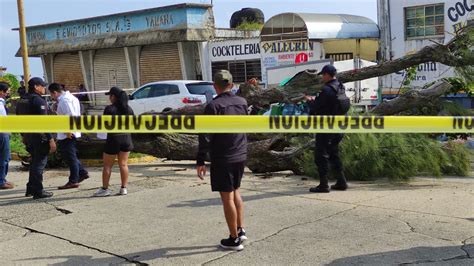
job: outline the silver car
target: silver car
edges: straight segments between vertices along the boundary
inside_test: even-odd
[[[200,81],[177,80],[173,81],[163,81],[150,83],[146,84],[139,88],[131,94],[129,104],[133,111],[137,115],[149,112],[160,113],[167,110],[183,108],[183,107],[190,106],[201,105],[213,99],[216,93],[212,82]]]

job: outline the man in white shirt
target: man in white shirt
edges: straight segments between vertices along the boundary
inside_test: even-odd
[[[63,186],[58,187],[58,189],[70,189],[79,187],[79,183],[88,178],[89,178],[88,172],[82,166],[77,156],[77,150],[76,145],[77,139],[81,137],[81,132],[75,132],[73,133],[58,133],[57,136],[59,149],[65,162],[69,165],[70,171],[69,181]],[[68,91],[65,90],[63,85],[57,83],[53,83],[48,87],[51,96],[57,103],[57,115],[81,116],[81,109],[79,100]]]
[[[0,189],[10,189],[14,188],[14,184],[6,180],[10,158],[10,145],[9,141],[10,137],[9,133],[4,132],[0,132]],[[9,94],[10,91],[9,84],[4,82],[0,82],[0,116],[7,116],[6,104],[5,100]]]

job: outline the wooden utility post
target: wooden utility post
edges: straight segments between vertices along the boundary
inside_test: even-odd
[[[28,81],[30,77],[29,65],[28,54],[28,49],[26,36],[26,32],[24,16],[23,0],[17,0],[18,9],[18,13],[20,29],[20,41],[22,53],[23,64],[24,78],[25,82],[29,82]]]

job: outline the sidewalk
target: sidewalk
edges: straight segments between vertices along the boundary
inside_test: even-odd
[[[351,189],[345,192],[333,192],[322,195],[309,193],[308,188],[317,182],[280,173],[264,179],[247,173],[243,182],[242,192],[246,206],[246,227],[249,239],[243,252],[227,252],[218,248],[219,241],[228,235],[218,194],[210,192],[209,179],[204,182],[198,181],[192,162],[156,162],[151,164],[131,166],[129,195],[104,198],[90,198],[100,184],[100,168],[90,168],[91,176],[79,189],[62,191],[54,189],[66,182],[67,170],[46,171],[44,186],[56,194],[52,199],[36,201],[23,196],[28,173],[20,170],[19,163],[13,162],[9,179],[18,185],[14,190],[0,192],[0,259],[3,265],[64,264],[98,265],[124,263],[168,264],[242,264],[259,265],[332,264],[336,265],[359,264],[403,264],[407,263],[473,265],[474,260],[474,178],[418,178],[409,184],[395,185],[384,182],[365,182],[351,183]],[[113,191],[118,193],[119,183],[118,168],[112,176]]]

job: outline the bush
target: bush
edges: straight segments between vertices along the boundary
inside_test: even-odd
[[[26,148],[22,141],[21,135],[14,133],[16,134],[12,134],[10,140],[10,144],[11,152],[17,154],[21,156],[26,156],[29,154],[26,150]]]
[[[446,144],[442,144],[434,140],[427,135],[423,134],[347,134],[340,147],[344,166],[344,170],[346,177],[350,180],[373,180],[377,178],[386,177],[392,180],[406,180],[411,177],[423,174],[435,176],[448,175],[467,176],[470,170],[470,154],[463,144],[454,142],[449,142]],[[304,174],[310,176],[317,178],[317,169],[314,163],[313,150],[308,150],[303,155],[301,159],[301,163]],[[298,138],[298,143],[307,143],[308,139],[306,138]]]
[[[8,73],[0,77],[0,81],[5,82],[7,82],[10,86],[11,93],[13,97],[18,96],[18,95],[17,91],[20,86],[20,83],[16,76],[12,74],[8,74]]]
[[[380,159],[378,154],[380,149],[379,144],[379,140],[376,134],[347,134],[345,137],[341,145],[342,158],[347,178],[354,180],[370,180],[374,175],[374,173],[380,173],[383,167],[383,163]]]
[[[265,25],[257,22],[251,22],[245,21],[235,28],[238,30],[261,30],[263,27]]]
[[[469,151],[465,148],[464,144],[452,141],[454,142],[449,142],[443,147],[447,154],[448,160],[444,163],[443,163],[441,167],[444,174],[449,175],[464,176],[468,176],[470,171],[470,157],[471,155]]]

